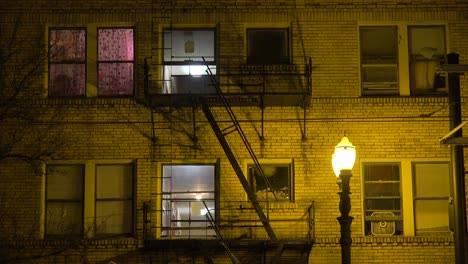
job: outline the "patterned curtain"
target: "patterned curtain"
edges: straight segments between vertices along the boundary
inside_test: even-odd
[[[115,95],[133,95],[134,77],[134,30],[126,28],[124,29],[98,29],[98,94],[106,96]]]
[[[86,79],[85,53],[86,47],[86,30],[82,29],[55,29],[50,30],[49,45],[50,56],[49,61],[49,96],[81,96],[85,95]]]

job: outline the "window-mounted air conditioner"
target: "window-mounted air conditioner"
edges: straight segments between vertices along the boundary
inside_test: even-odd
[[[395,215],[391,212],[375,212],[370,215],[374,218],[382,218],[382,220],[372,221],[371,224],[371,233],[375,236],[390,236],[394,235],[395,231],[395,221],[392,221],[384,220],[389,217],[393,217]]]

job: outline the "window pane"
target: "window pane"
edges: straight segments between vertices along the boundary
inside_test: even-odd
[[[360,32],[361,71],[362,88],[364,94],[398,94],[398,36],[397,27],[361,27]]]
[[[98,29],[98,94],[102,96],[119,95],[133,95],[134,77],[134,44],[133,29]]]
[[[49,48],[50,52],[49,63],[49,96],[78,96],[85,95],[86,79],[86,67],[85,63],[86,55],[86,30],[76,29],[55,29],[50,30],[49,39]]]
[[[268,165],[262,164],[262,169],[264,173],[265,178],[262,176],[255,166],[251,165],[249,166],[249,170],[251,185],[255,193],[260,200],[275,200],[275,196],[280,201],[289,201],[291,198],[291,173],[289,165]]]
[[[248,55],[248,63],[255,64],[282,64],[290,62],[289,61],[288,29],[247,29],[247,37],[248,45],[247,49]]]
[[[415,220],[416,232],[449,232],[449,205],[448,198],[444,200],[415,200]]]
[[[382,236],[389,235],[402,235],[401,206],[401,197],[400,168],[399,164],[393,163],[365,163],[363,167],[364,188],[365,234],[370,235]]]
[[[134,42],[133,29],[98,29],[98,61],[133,61],[134,57]]]
[[[82,203],[66,202],[47,202],[47,213],[46,217],[47,221],[46,226],[46,233],[49,235],[62,235],[67,234],[76,235],[82,233],[83,225],[83,210]]]
[[[96,233],[101,234],[128,234],[132,233],[133,217],[133,208],[132,201],[96,201]]]
[[[424,197],[450,197],[450,182],[449,178],[450,172],[449,163],[438,163],[430,164],[418,163],[414,165],[415,189],[415,196],[419,198]]]
[[[364,173],[365,177],[365,181],[399,181],[399,165],[395,164],[378,164],[374,165],[370,164],[366,164]]]
[[[445,28],[442,26],[412,26],[408,28],[409,42],[410,65],[411,85],[411,89],[413,94],[430,93],[447,93],[446,87],[445,78],[440,72],[437,72],[437,66],[444,63],[446,51],[445,46]]]
[[[84,167],[81,165],[48,165],[47,168],[47,199],[78,200],[83,200],[83,179]]]
[[[202,57],[207,61],[215,61],[215,30],[164,30],[164,62],[181,62],[189,60],[194,61],[203,61]]]
[[[133,91],[134,75],[133,77],[134,67],[133,63],[99,63],[99,89],[98,91],[99,95],[132,95]]]
[[[55,29],[50,31],[49,43],[50,51],[50,62],[62,62],[66,61],[71,62],[85,62],[86,35],[86,31],[78,29],[74,30],[70,29]]]
[[[96,165],[96,199],[107,199],[112,198],[131,199],[133,196],[133,166],[130,164],[121,165],[121,164],[114,165]]]
[[[86,79],[86,69],[84,64],[51,64],[49,70],[49,95],[54,96],[78,96],[85,95]]]

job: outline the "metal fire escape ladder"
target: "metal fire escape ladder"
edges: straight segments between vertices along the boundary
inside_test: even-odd
[[[202,100],[202,109],[214,132],[224,151],[250,200],[263,225],[271,240],[275,240],[277,239],[268,219],[264,213],[260,205],[256,195],[253,191],[233,153],[222,131],[218,125],[214,117],[206,100]],[[228,113],[233,124],[233,127],[241,137],[258,171],[265,181],[267,185],[272,191],[276,201],[277,198],[268,180],[265,176],[263,171],[256,156],[240,126],[227,100],[221,90],[219,84],[213,75],[209,67],[207,67],[207,72],[210,77],[212,83],[215,87],[218,95],[222,102],[224,107]],[[206,63],[205,59],[202,60]]]
[[[204,200],[203,202],[203,206],[204,205],[207,212],[206,215],[207,218],[211,224],[217,236],[219,243],[221,244],[228,254],[232,262],[236,264],[241,264],[241,263],[234,255],[228,246],[221,233],[209,208],[206,204]]]

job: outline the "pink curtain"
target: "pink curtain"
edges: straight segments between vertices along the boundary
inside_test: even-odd
[[[133,95],[134,77],[134,30],[125,28],[127,29],[98,29],[98,67],[99,83],[98,94],[106,96],[115,95]]]
[[[54,96],[80,96],[85,95],[86,79],[86,70],[85,66],[86,50],[86,30],[82,29],[54,29],[50,31],[49,44],[50,57],[49,58],[49,95]]]

